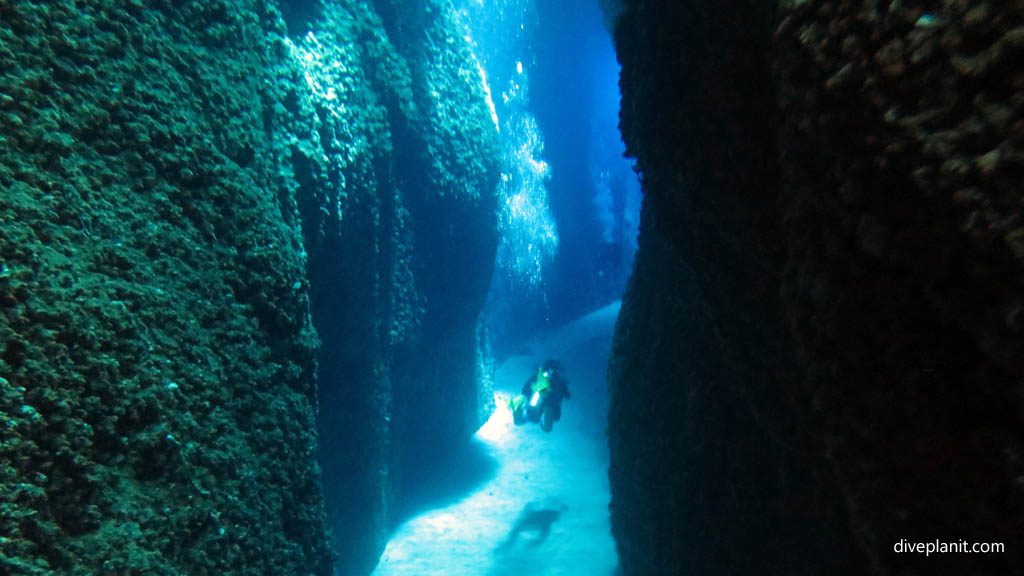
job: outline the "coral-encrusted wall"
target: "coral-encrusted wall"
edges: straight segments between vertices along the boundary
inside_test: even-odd
[[[292,119],[278,104],[299,78],[278,39],[284,29],[277,12],[262,2],[211,0],[202,2],[0,2],[0,414],[0,571],[6,574],[327,574],[331,572],[314,450],[316,339],[310,320],[305,266],[286,138]]]
[[[492,407],[478,318],[487,291],[496,249],[497,131],[486,105],[479,73],[449,2],[366,2],[351,0],[323,4],[319,14],[306,24],[313,35],[296,34],[291,49],[313,79],[312,88],[294,104],[310,125],[295,147],[294,163],[302,187],[299,193],[310,261],[314,320],[321,338],[321,463],[324,468],[325,492],[341,574],[365,574],[373,567],[422,472],[445,465],[442,457],[464,444]]]
[[[448,2],[394,3],[351,0],[274,3],[260,1],[124,2],[0,2],[0,414],[0,571],[6,574],[366,574],[375,562],[409,481],[440,453],[464,442],[490,408],[478,320],[495,251],[496,130],[485,105],[479,72]],[[444,411],[422,411],[424,399],[444,397]],[[316,467],[318,423],[325,487]],[[336,563],[328,547],[333,529]]]
[[[623,305],[610,372],[613,525],[626,574],[1020,574],[1020,538],[1024,531],[1022,472],[1024,255],[1020,250],[1024,122],[1020,7],[984,2],[897,2],[628,2],[615,30],[622,71],[622,131],[643,175],[645,202],[637,266]],[[899,539],[1004,542],[1008,552],[994,555],[900,555],[892,550]]]

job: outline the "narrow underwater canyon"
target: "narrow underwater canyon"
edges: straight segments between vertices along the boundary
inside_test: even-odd
[[[495,408],[484,312],[500,242],[501,132],[481,64],[451,0],[156,0],[0,1],[0,572],[21,575],[83,574],[369,574],[416,497],[417,483],[463,447]],[[608,370],[607,423],[611,528],[622,575],[823,574],[1024,574],[1024,9],[1012,2],[594,0],[603,6],[622,68],[620,129],[644,188],[638,252],[617,322]],[[1000,554],[899,554],[893,544],[932,540],[1005,542]],[[564,138],[557,153],[571,158],[573,139]]]

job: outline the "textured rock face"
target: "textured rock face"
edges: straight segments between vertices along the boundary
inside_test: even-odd
[[[617,46],[622,64],[623,107],[621,125],[629,152],[637,157],[645,194],[637,262],[620,317],[610,373],[612,409],[609,422],[614,531],[627,574],[839,574],[843,565],[857,562],[847,535],[845,513],[806,399],[794,394],[795,360],[779,294],[782,263],[780,189],[772,124],[774,104],[768,56],[771,13],[757,2],[660,2],[629,6],[618,25]]]
[[[465,442],[490,407],[491,397],[481,357],[478,317],[487,289],[497,244],[495,208],[498,172],[496,130],[485,104],[479,73],[447,2],[377,2],[373,6],[353,1],[324,4],[318,18],[308,24],[314,35],[294,44],[299,61],[314,60],[308,72],[335,87],[336,97],[299,99],[300,116],[310,118],[308,136],[297,142],[294,155],[311,264],[315,324],[323,342],[321,360],[321,461],[327,481],[325,491],[342,574],[368,573],[384,547],[388,528],[399,518],[407,491],[424,467],[436,466],[446,453]]]
[[[243,1],[0,3],[0,415],[0,572],[17,574],[327,574],[332,572],[319,475],[314,459],[318,381],[322,463],[332,483],[324,488],[342,574],[368,571],[402,494],[403,478],[415,475],[419,457],[399,449],[430,431],[427,457],[466,439],[488,407],[477,323],[496,247],[493,193],[497,176],[495,130],[484,104],[477,70],[446,3],[299,2],[283,5]],[[443,394],[446,410],[422,414],[420,402]]]
[[[776,40],[780,103],[784,118],[780,140],[785,177],[789,269],[784,286],[790,317],[806,366],[806,389],[815,393],[832,462],[843,487],[856,536],[877,573],[893,574],[908,566],[922,573],[1020,573],[1024,530],[1024,387],[1024,253],[1021,249],[1024,170],[1024,8],[988,2],[862,6],[815,2],[783,7]],[[1007,542],[1008,553],[985,558],[945,555],[940,563],[896,556],[891,546],[901,538]]]
[[[1022,335],[1019,329],[1024,263],[1020,251],[1022,115],[1018,8],[985,3],[944,2],[930,7],[891,3],[785,2],[774,13],[762,2],[629,2],[616,30],[617,47],[623,64],[623,135],[644,176],[645,204],[637,267],[623,307],[610,374],[613,388],[611,423],[613,525],[627,573],[642,574],[853,574],[1020,573],[1021,509]],[[904,556],[892,552],[899,539],[1006,542],[1007,553],[989,556]]]
[[[290,154],[282,144],[290,119],[275,103],[284,100],[283,84],[295,83],[280,42],[267,41],[282,28],[279,17],[260,2],[103,2],[0,2],[0,415],[0,571],[9,574],[328,574],[330,569],[314,453],[315,336],[310,323],[296,204],[287,175]]]

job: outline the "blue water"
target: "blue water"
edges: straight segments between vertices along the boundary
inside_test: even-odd
[[[499,217],[502,237],[488,311],[491,334],[499,356],[536,331],[561,325],[619,298],[631,271],[639,217],[640,188],[631,163],[625,157],[618,127],[618,66],[612,41],[599,5],[591,0],[466,0],[461,3],[465,21],[490,88],[504,149]]]

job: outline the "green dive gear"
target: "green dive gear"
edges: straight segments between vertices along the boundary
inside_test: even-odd
[[[550,377],[550,372],[542,369],[538,371],[536,380],[532,387],[532,391],[544,394],[552,387]]]

